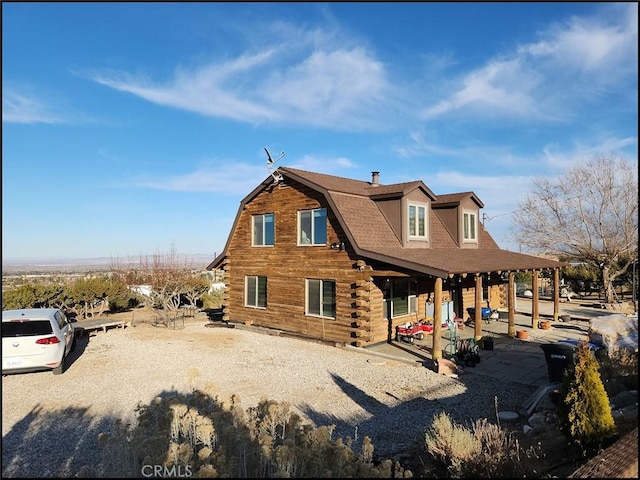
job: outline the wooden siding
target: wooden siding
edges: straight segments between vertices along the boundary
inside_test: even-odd
[[[372,311],[382,317],[381,299],[378,307],[372,306],[371,297],[381,298],[381,292],[371,294],[371,289],[376,287],[369,281],[370,273],[356,267],[352,252],[329,248],[332,243],[346,240],[333,214],[320,194],[292,181],[287,181],[257,195],[242,211],[229,245],[228,260],[225,264],[225,298],[224,319],[235,322],[251,321],[253,325],[267,327],[337,343],[371,342],[375,340],[375,331],[387,329],[370,323]],[[306,279],[334,280],[336,288],[336,318],[323,318],[306,314]],[[327,245],[297,245],[297,211],[327,207]],[[271,247],[251,247],[252,215],[273,213],[275,217],[275,245]],[[245,276],[267,276],[267,308],[245,307]],[[358,328],[357,320],[364,324]]]

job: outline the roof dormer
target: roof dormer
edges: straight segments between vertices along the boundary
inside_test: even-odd
[[[485,206],[473,192],[462,192],[459,193],[439,195],[432,205],[434,212],[438,215],[445,227],[449,232],[460,248],[478,248],[480,232],[479,217],[479,210]]]

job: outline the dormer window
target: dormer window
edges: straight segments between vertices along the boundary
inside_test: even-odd
[[[478,229],[477,220],[477,213],[473,211],[463,210],[463,242],[468,243],[477,243],[477,233]]]
[[[408,231],[409,238],[420,239],[427,239],[427,218],[428,206],[424,204],[410,203],[408,205],[408,225],[409,233]]]

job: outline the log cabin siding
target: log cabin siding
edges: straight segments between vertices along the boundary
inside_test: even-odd
[[[355,323],[357,318],[371,320],[371,300],[366,296],[358,295],[352,285],[357,281],[364,280],[366,285],[373,286],[372,282],[365,282],[371,274],[354,269],[354,262],[348,247],[345,251],[330,248],[331,243],[344,241],[345,237],[332,211],[319,193],[295,182],[287,182],[261,192],[243,208],[230,242],[228,260],[225,264],[225,280],[227,287],[225,302],[224,319],[235,322],[250,322],[254,325],[271,328],[338,343],[371,342],[378,335],[369,333],[370,328],[360,329]],[[335,282],[335,318],[325,318],[306,314],[306,279],[329,280]],[[298,245],[298,211],[318,208],[327,208],[327,239],[325,245]],[[273,213],[275,217],[275,245],[271,247],[251,247],[251,233],[252,215]],[[245,276],[267,276],[267,308],[245,307]],[[381,306],[373,309],[381,320],[383,310]],[[355,300],[361,300],[357,306]],[[376,331],[383,329],[376,326]],[[386,335],[380,341],[386,340]]]

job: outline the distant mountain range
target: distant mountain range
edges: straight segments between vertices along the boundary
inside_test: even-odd
[[[103,270],[107,270],[114,264],[126,265],[127,264],[138,264],[143,256],[130,256],[126,257],[106,257],[84,258],[44,259],[2,259],[2,268],[3,272],[13,272],[18,271],[22,272],[37,271]],[[188,264],[204,268],[214,259],[216,254],[209,255],[203,254],[176,254],[178,264]],[[148,255],[147,258],[151,259],[154,255]]]

